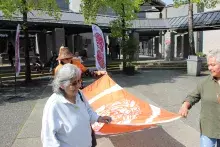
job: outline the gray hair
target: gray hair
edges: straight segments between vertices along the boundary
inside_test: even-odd
[[[58,71],[56,74],[52,84],[54,94],[55,93],[62,94],[63,92],[62,90],[63,88],[65,89],[70,83],[71,79],[75,78],[79,78],[81,76],[81,72],[79,68],[72,64],[68,63],[69,64],[64,64]],[[61,89],[61,84],[64,87]]]
[[[219,64],[220,62],[220,49],[216,49],[214,50],[209,50],[208,54],[207,55],[207,59],[212,58],[210,57],[214,57]]]

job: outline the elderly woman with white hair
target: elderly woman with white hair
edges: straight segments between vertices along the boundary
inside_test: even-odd
[[[83,95],[82,91],[78,91],[81,85],[81,73],[79,69],[75,65],[69,64],[64,64],[57,73],[54,79],[53,84],[53,94],[48,100],[46,104],[43,112],[42,125],[41,137],[42,141],[44,147],[92,147],[94,146],[92,134],[93,130],[91,128],[91,124],[95,122],[108,123],[111,121],[111,117],[107,116],[98,116],[92,109],[88,103]]]
[[[200,101],[201,101],[200,123],[200,133],[201,131],[200,140],[200,146],[203,147],[213,147],[216,145],[218,146],[216,147],[220,147],[220,51],[219,49],[217,50],[212,50],[208,52],[207,58],[208,68],[211,74],[203,79],[197,86],[195,90],[192,93],[188,95],[181,107],[178,113],[184,117],[188,116],[188,110],[196,103]]]

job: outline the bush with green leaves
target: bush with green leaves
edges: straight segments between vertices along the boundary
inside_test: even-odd
[[[132,63],[135,59],[135,55],[137,52],[139,48],[139,45],[137,39],[132,36],[131,36],[126,40],[124,48],[125,52],[124,50],[126,56],[126,60],[127,66],[133,65],[132,64]]]
[[[207,57],[205,56],[207,55],[202,52],[196,52],[196,56],[201,57]]]

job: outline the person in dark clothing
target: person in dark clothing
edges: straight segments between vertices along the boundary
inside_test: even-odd
[[[49,62],[50,62],[50,71],[49,69],[50,73],[58,64],[58,61],[56,60],[58,56],[57,55],[54,51],[53,53],[53,56],[51,58]]]
[[[109,58],[112,59],[112,53],[113,49],[111,45],[108,45],[109,51]]]
[[[39,55],[37,55],[35,63],[33,63],[34,69],[35,71],[42,72],[43,68],[43,64],[41,60],[40,59]]]
[[[14,66],[13,57],[15,56],[15,52],[14,47],[10,41],[8,44],[8,57],[12,67]]]
[[[118,43],[116,46],[116,54],[118,59],[120,59],[120,47]]]

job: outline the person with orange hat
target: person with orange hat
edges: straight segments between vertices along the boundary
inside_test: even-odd
[[[74,58],[74,55],[69,51],[68,47],[61,46],[59,51],[59,55],[57,59],[59,62],[58,66],[56,67],[54,71],[54,76],[60,68],[65,64],[70,63],[76,66],[81,70],[82,74],[93,76],[95,77],[104,75],[105,73],[106,75],[106,71],[101,71],[91,70],[86,67],[82,64],[81,63],[79,59],[78,58]]]

